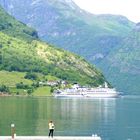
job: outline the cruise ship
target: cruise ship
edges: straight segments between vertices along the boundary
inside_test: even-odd
[[[73,97],[77,98],[75,97],[85,98],[83,97],[88,98],[111,98],[118,97],[119,93],[120,92],[117,92],[115,88],[109,88],[107,84],[106,82],[104,87],[99,86],[101,87],[93,88],[88,88],[76,86],[74,84],[73,88],[70,88],[62,90],[58,90],[54,92],[54,96],[57,97]]]

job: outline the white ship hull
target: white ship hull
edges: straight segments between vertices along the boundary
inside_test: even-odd
[[[54,93],[54,96],[57,97],[70,97],[79,98],[83,98],[85,96],[83,94],[79,92],[75,92],[74,90],[70,91],[67,91],[63,90],[65,91],[60,91],[56,93]]]
[[[86,97],[95,98],[109,98],[118,97],[119,94],[118,93],[115,89],[107,88],[93,88],[85,91],[85,95]]]
[[[55,94],[54,97],[59,97],[63,98],[61,97],[75,98],[114,98],[118,97],[118,94],[106,94],[108,95],[104,94],[92,94],[78,95],[72,95],[74,94],[70,95],[69,93],[69,95],[59,94]]]
[[[118,94],[116,93],[117,94],[111,93],[104,94],[100,93],[96,93],[92,94],[87,94],[84,96],[91,98],[113,98],[118,97]]]
[[[89,91],[91,92],[87,91],[83,91],[79,92],[80,91],[76,92],[68,92],[62,91],[58,93],[55,93],[54,96],[57,97],[61,97],[76,98],[113,98],[118,97],[118,92],[114,91],[112,93],[110,92],[104,91],[103,93],[99,92]]]
[[[74,88],[70,88],[62,90],[56,91],[54,94],[55,97],[70,97],[77,98],[75,97],[86,98],[111,98],[118,97],[119,95],[115,88],[109,88],[107,85],[107,83],[105,83],[105,87],[89,88],[82,87],[76,86]]]
[[[57,97],[64,98],[62,97],[67,98],[81,98],[85,97],[85,96],[78,94],[77,95],[71,94],[55,94],[54,97]]]

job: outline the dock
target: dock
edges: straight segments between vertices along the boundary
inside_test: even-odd
[[[102,140],[100,139],[102,138],[96,135],[91,135],[93,136],[54,136],[52,139],[50,136],[50,138],[47,136],[17,136],[13,139],[12,138],[11,136],[0,136],[0,140]]]

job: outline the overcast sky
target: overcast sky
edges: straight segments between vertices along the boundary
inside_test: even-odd
[[[113,14],[122,15],[126,16],[129,20],[136,22],[140,22],[140,0],[72,0],[83,9],[84,9],[92,13],[97,14]]]

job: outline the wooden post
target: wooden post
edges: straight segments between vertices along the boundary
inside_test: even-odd
[[[12,140],[14,140],[15,130],[15,125],[13,124],[11,124],[11,134]]]

